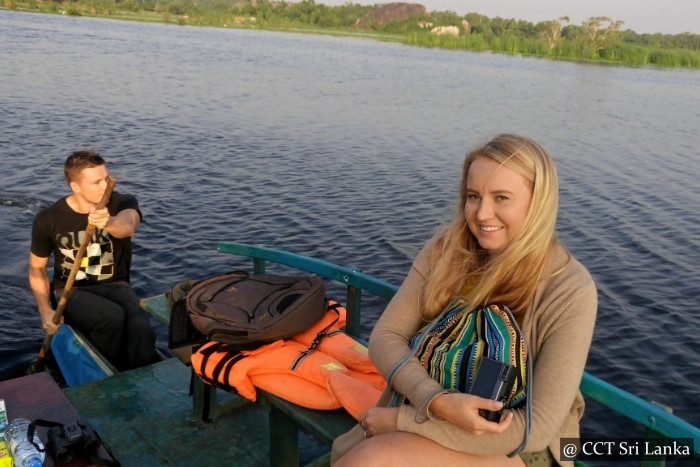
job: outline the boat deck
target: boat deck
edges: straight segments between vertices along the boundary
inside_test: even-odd
[[[190,369],[176,359],[169,359],[155,364],[82,385],[64,389],[64,393],[79,414],[88,420],[124,466],[214,466],[218,465],[255,466],[270,466],[269,449],[268,411],[260,404],[250,404],[237,397],[219,390],[220,410],[212,415],[213,422],[205,422],[192,411],[192,399],[189,395]],[[306,464],[323,455],[329,449],[307,433],[300,433],[300,464]]]

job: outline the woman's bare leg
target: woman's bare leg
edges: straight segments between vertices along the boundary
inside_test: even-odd
[[[481,456],[455,451],[440,445],[431,440],[411,433],[401,432],[393,432],[375,436],[361,442],[335,463],[333,467],[380,467],[399,466],[403,467],[415,465],[420,466],[436,466],[457,465],[467,467],[492,466],[502,466],[525,467],[522,459],[518,456],[509,459],[506,455],[490,456]]]

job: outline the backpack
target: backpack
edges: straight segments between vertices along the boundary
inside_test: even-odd
[[[208,339],[231,345],[237,349],[248,349],[257,347],[262,344],[289,337],[305,330],[319,320],[325,313],[327,305],[323,280],[317,276],[287,276],[268,274],[249,275],[245,272],[240,271],[213,277],[199,282],[186,294],[186,308],[193,327]]]

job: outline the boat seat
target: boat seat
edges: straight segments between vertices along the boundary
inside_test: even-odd
[[[300,456],[299,443],[299,430],[301,429],[315,437],[320,442],[329,446],[328,452],[324,455],[308,464],[310,466],[324,466],[330,464],[330,446],[336,437],[352,428],[357,422],[346,410],[340,409],[330,411],[309,409],[292,403],[265,391],[257,389],[257,400],[254,404],[259,404],[266,408],[269,414],[270,466],[299,465]],[[246,399],[204,383],[191,369],[190,392],[193,403],[192,409],[194,415],[208,422],[215,422],[217,418],[226,416],[226,414],[252,403]],[[170,318],[170,310],[164,295],[141,299],[140,307],[167,326]],[[180,355],[174,354],[184,364],[191,367],[189,353],[185,352]]]

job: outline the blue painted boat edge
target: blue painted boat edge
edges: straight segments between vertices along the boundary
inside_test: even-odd
[[[51,341],[51,347],[52,353],[67,386],[71,387],[114,375],[118,372],[83,336],[69,325],[63,323]]]
[[[584,373],[580,387],[582,394],[608,407],[653,431],[660,433],[670,438],[692,438],[694,442],[694,451],[700,454],[700,428],[694,426],[682,419],[668,412],[661,407],[628,392],[588,373]]]
[[[365,274],[358,270],[345,267],[321,260],[288,252],[260,246],[238,243],[222,242],[217,245],[218,252],[262,259],[304,270],[339,282],[347,285],[362,289],[386,299],[391,299],[398,289],[398,286],[389,283]]]

